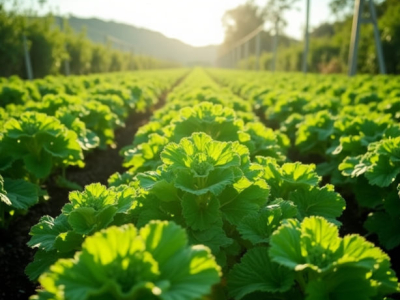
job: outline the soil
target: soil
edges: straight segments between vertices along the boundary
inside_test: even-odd
[[[31,208],[25,215],[16,216],[13,221],[7,229],[0,229],[0,300],[25,300],[35,293],[35,289],[38,287],[37,283],[32,283],[24,273],[24,269],[33,259],[35,251],[26,245],[30,238],[29,233],[31,227],[36,224],[42,216],[47,215],[54,217],[59,215],[64,204],[68,202],[68,189],[58,187],[55,183],[55,179],[58,174],[54,174],[48,181],[45,187],[51,199],[40,203]],[[123,147],[132,143],[135,134],[139,127],[147,123],[153,111],[162,106],[165,102],[166,93],[163,94],[157,104],[152,110],[145,113],[132,113],[125,122],[125,127],[115,130],[115,141],[116,147],[110,147],[105,150],[96,149],[85,156],[85,168],[71,167],[67,169],[66,174],[67,179],[82,186],[97,182],[107,185],[107,180],[114,172],[124,172],[122,165],[123,159],[119,154],[119,150]]]

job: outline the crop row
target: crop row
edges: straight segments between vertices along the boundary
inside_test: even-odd
[[[340,188],[343,194],[347,195],[346,200],[355,202],[355,216],[360,218],[368,232],[378,236],[380,244],[388,250],[400,246],[400,203],[398,194],[400,167],[400,127],[399,123],[400,95],[400,82],[398,77],[383,76],[379,77],[360,76],[350,79],[343,76],[289,76],[282,74],[273,77],[249,72],[231,73],[215,70],[211,73],[221,83],[230,87],[230,89],[253,104],[268,124],[287,134],[291,141],[290,156],[291,160],[310,161],[317,163],[317,172],[327,181]]]
[[[69,166],[84,167],[84,156],[95,148],[103,149],[114,144],[114,130],[123,125],[130,112],[142,112],[155,105],[162,92],[166,91],[184,74],[183,70],[157,72],[144,72],[133,74],[118,74],[98,75],[62,78],[51,76],[33,81],[23,81],[16,77],[0,80],[0,196],[0,227],[6,227],[15,214],[23,213],[40,200],[46,194],[41,188],[51,175],[61,171],[61,175],[57,177],[57,185],[78,188],[76,184],[67,180],[65,176],[65,169]]]
[[[26,270],[32,280],[38,279],[43,288],[32,299],[155,299],[175,300],[206,299],[381,299],[386,295],[399,292],[399,285],[387,254],[357,234],[339,237],[340,216],[347,205],[331,184],[323,185],[314,165],[287,161],[291,139],[278,130],[274,131],[256,120],[251,103],[215,83],[204,71],[195,70],[167,96],[167,105],[155,112],[150,122],[139,129],[132,144],[121,151],[128,171],[123,174],[115,173],[109,180],[109,188],[98,184],[86,186],[84,192],[70,192],[69,201],[56,219],[45,215],[32,229],[29,245],[38,249],[34,260]]]

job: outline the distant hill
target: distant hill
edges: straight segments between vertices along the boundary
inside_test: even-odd
[[[213,65],[216,58],[218,45],[213,45],[202,47],[194,47],[184,43],[176,39],[169,38],[158,32],[112,21],[105,21],[94,18],[86,19],[74,17],[68,19],[69,25],[77,32],[81,32],[84,27],[88,38],[94,42],[100,43],[104,43],[108,35],[108,40],[112,42],[113,47],[126,49],[131,48],[137,53],[149,55],[157,58],[175,61],[188,65],[198,64],[209,65]]]

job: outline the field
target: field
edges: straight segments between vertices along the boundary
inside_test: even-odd
[[[208,69],[177,69],[66,77],[49,77],[32,81],[23,81],[15,77],[0,80],[0,267],[0,299],[161,299],[165,300],[208,299],[308,299],[399,299],[400,287],[397,276],[400,268],[400,220],[399,178],[400,168],[400,76],[373,76],[312,75]]]

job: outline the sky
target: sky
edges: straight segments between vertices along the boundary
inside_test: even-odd
[[[38,0],[20,0],[24,5],[33,7],[42,14],[51,9],[54,13],[66,16],[71,15],[88,18],[95,17],[106,20],[111,20],[157,31],[168,37],[175,38],[193,46],[202,46],[223,43],[224,33],[221,19],[224,12],[246,2],[246,0],[48,0],[42,9],[38,7]],[[304,33],[306,0],[299,0],[292,10],[287,12],[285,16],[288,21],[288,25],[283,32],[296,39],[302,39]],[[310,28],[314,27],[323,22],[334,20],[329,11],[328,4],[329,0],[310,0]],[[268,0],[254,0],[258,5],[264,5]]]

